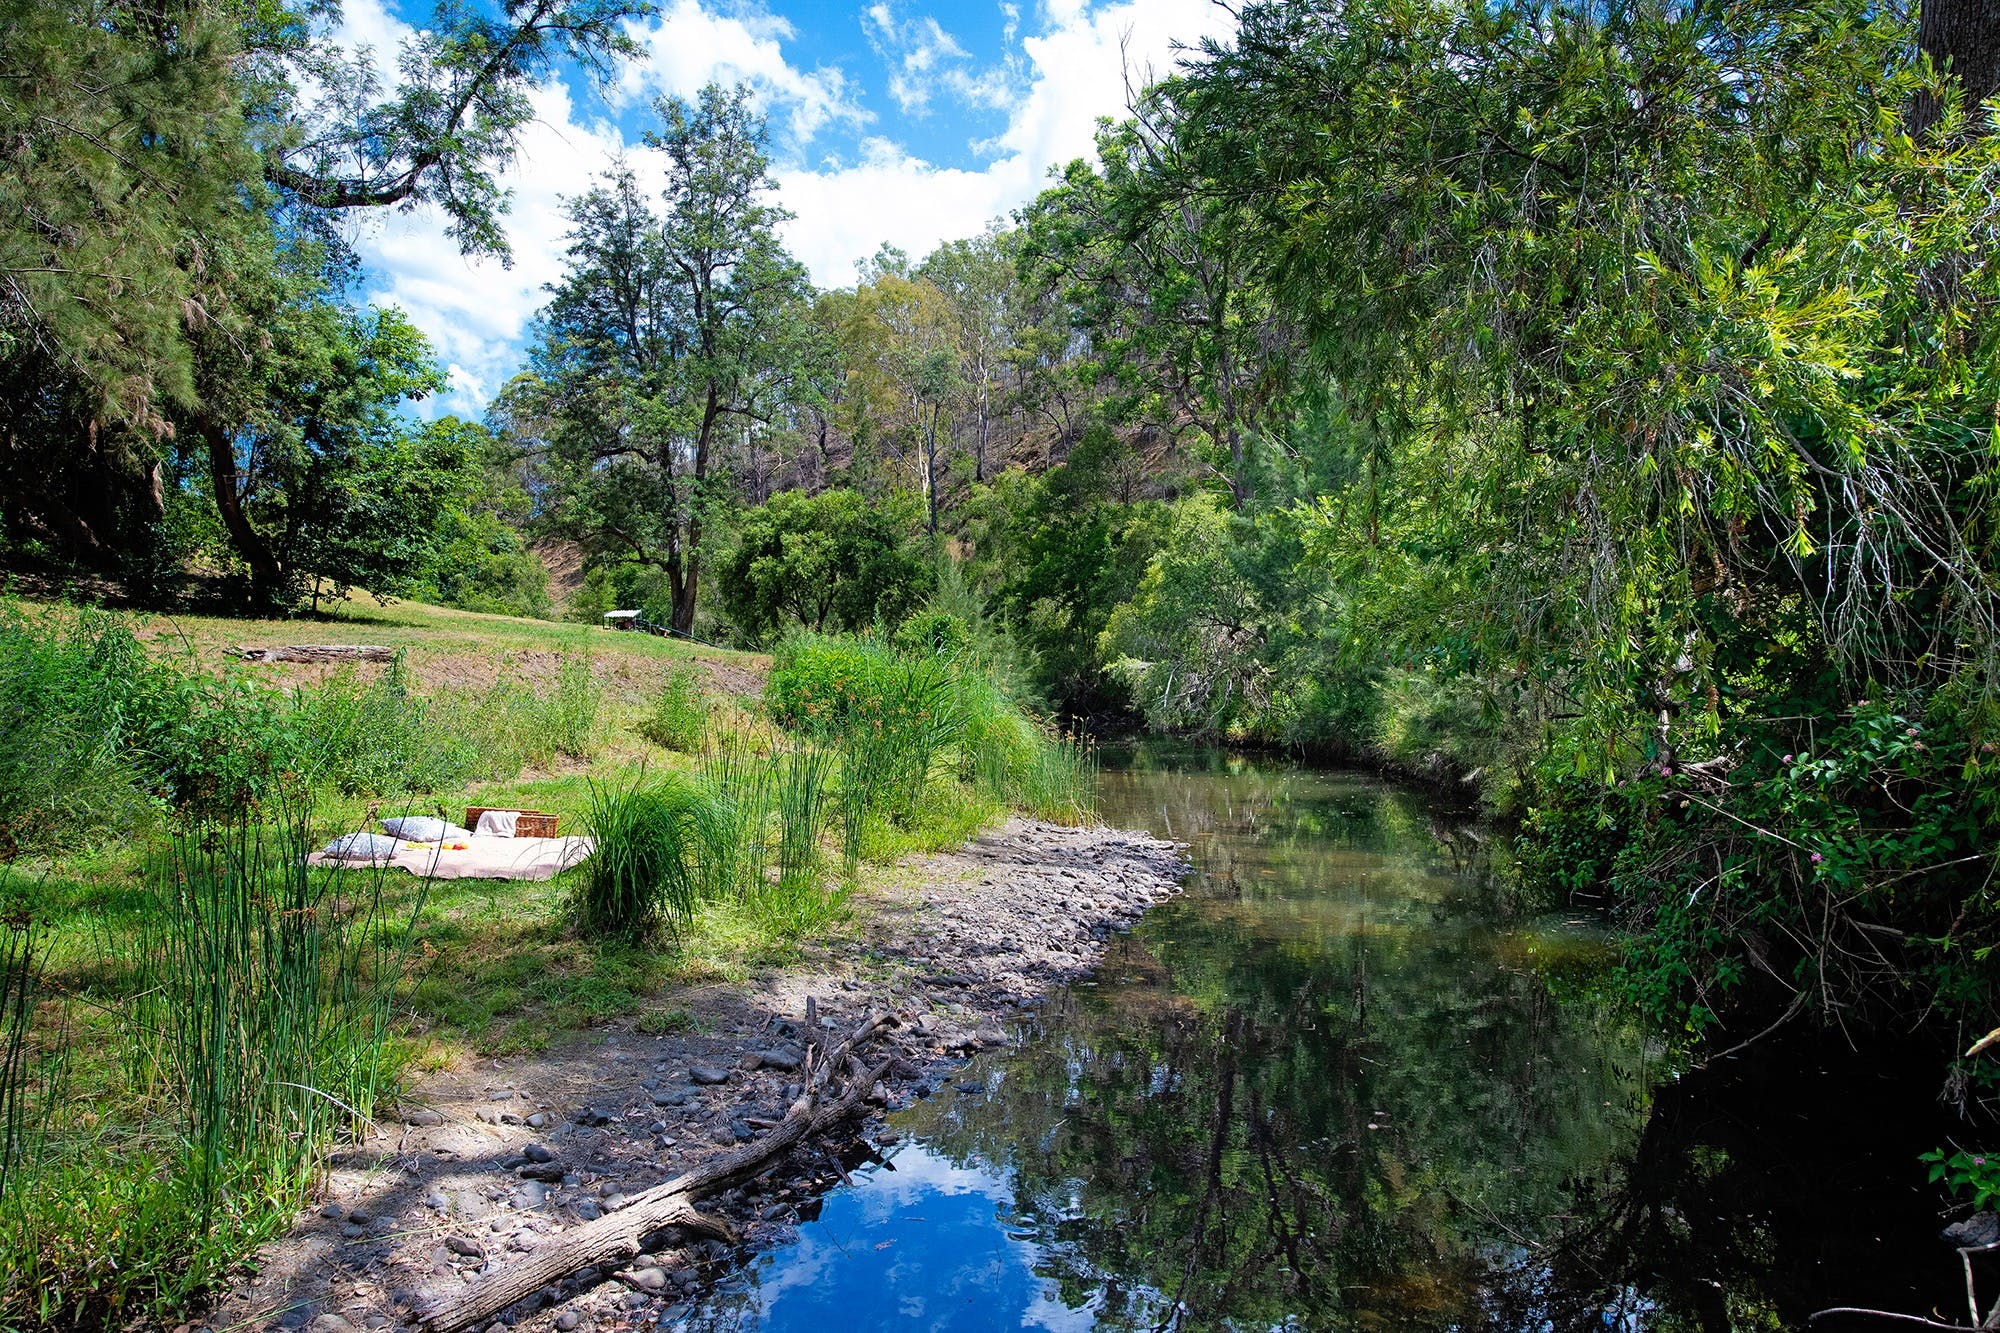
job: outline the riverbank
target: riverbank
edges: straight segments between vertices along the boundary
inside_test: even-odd
[[[788,1237],[820,1192],[885,1142],[881,1115],[935,1091],[972,1054],[1010,1042],[1009,1023],[1031,1013],[1049,989],[1091,971],[1111,937],[1175,890],[1186,867],[1174,844],[1140,833],[1014,819],[956,851],[907,860],[855,897],[849,925],[807,949],[794,965],[736,985],[684,989],[659,995],[641,1012],[545,1052],[437,1072],[410,1089],[397,1116],[333,1160],[316,1207],[258,1256],[255,1272],[217,1302],[205,1324],[212,1329],[308,1328],[320,1333],[411,1327],[420,1311],[465,1292],[566,1231],[618,1209],[634,1194],[755,1138],[783,1116],[804,1044],[803,1017],[810,996],[824,1025],[850,1028],[872,1009],[897,1020],[886,1041],[901,1059],[865,1115],[826,1153],[803,1149],[748,1186],[707,1201],[706,1210],[738,1229],[740,1246],[670,1234],[618,1272],[587,1271],[522,1301],[500,1321],[525,1330],[617,1329],[656,1321],[711,1273]]]

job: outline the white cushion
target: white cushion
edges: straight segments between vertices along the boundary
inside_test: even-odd
[[[516,830],[520,812],[511,810],[485,810],[479,817],[475,831],[476,834],[509,837],[516,836]]]
[[[463,838],[471,836],[469,831],[439,818],[419,816],[407,816],[381,819],[381,824],[391,834],[406,841],[419,842],[436,842],[452,838]]]
[[[349,860],[375,860],[390,857],[400,844],[397,838],[359,831],[336,838],[324,847],[325,854],[336,859]]]

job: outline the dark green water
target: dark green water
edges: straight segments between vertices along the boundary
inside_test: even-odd
[[[1107,821],[1185,840],[1198,870],[1186,892],[1115,943],[1097,980],[1056,995],[1016,1050],[982,1059],[945,1092],[895,1117],[905,1138],[890,1162],[828,1196],[794,1243],[760,1257],[697,1304],[685,1324],[715,1329],[1592,1328],[1777,1328],[1835,1303],[1950,1310],[1956,1288],[1914,1156],[1926,1146],[1928,1093],[1892,1057],[1811,1042],[1681,1075],[1662,1066],[1661,1045],[1606,996],[1609,941],[1586,914],[1531,912],[1491,873],[1494,836],[1466,812],[1372,778],[1184,748],[1151,747],[1106,770],[1101,799]]]

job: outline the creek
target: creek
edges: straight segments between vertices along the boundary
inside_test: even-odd
[[[760,1256],[696,1301],[685,1328],[850,1333],[872,1329],[1797,1328],[1815,1308],[1855,1304],[1962,1318],[1963,1288],[1916,1154],[1944,1140],[1932,1066],[1894,1048],[1857,1051],[1818,1031],[1778,1037],[1703,1068],[1681,1068],[1609,987],[1614,941],[1587,912],[1534,910],[1510,886],[1505,835],[1439,797],[1367,776],[1194,747],[1148,744],[1108,762],[1100,787],[1104,819],[1187,842],[1195,868],[1184,893],[1115,941],[1095,979],[1053,994],[1010,1050],[984,1056],[891,1122],[901,1139],[887,1159],[818,1201],[793,1242]]]

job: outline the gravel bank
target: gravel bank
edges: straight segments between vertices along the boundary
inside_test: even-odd
[[[803,1016],[810,995],[827,1026],[851,1026],[872,1008],[894,1013],[900,1024],[888,1037],[904,1061],[879,1103],[832,1155],[805,1150],[756,1182],[704,1205],[743,1231],[741,1247],[665,1233],[619,1272],[587,1272],[520,1303],[502,1317],[501,1329],[607,1330],[670,1321],[682,1295],[751,1253],[789,1238],[802,1206],[889,1140],[881,1115],[927,1094],[979,1050],[1002,1046],[1050,988],[1090,972],[1109,938],[1176,890],[1186,866],[1174,845],[1131,831],[1067,828],[1018,818],[955,852],[907,862],[855,901],[855,924],[790,969],[748,983],[661,995],[651,1012],[582,1036],[561,1050],[434,1076],[413,1089],[398,1119],[334,1161],[321,1205],[259,1256],[258,1270],[216,1304],[207,1327],[310,1329],[317,1333],[408,1327],[427,1302],[462,1291],[564,1229],[592,1220],[707,1156],[749,1141],[782,1116],[804,1043]],[[659,1032],[665,1014],[692,1016],[691,1031]]]

